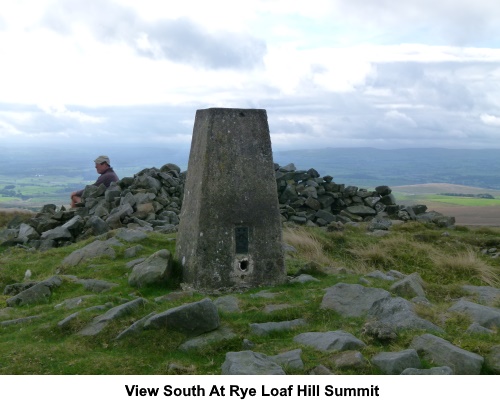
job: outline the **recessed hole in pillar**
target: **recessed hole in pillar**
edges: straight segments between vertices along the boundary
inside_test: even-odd
[[[249,269],[248,268],[249,263],[247,259],[246,259],[239,261],[239,267],[241,271],[245,271]]]

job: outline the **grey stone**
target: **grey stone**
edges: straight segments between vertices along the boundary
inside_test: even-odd
[[[302,352],[301,348],[293,350],[278,354],[279,355],[269,356],[270,360],[275,362],[286,370],[304,370],[304,364],[301,357]]]
[[[470,294],[476,298],[480,304],[488,306],[494,306],[500,304],[500,289],[488,286],[478,286],[466,285],[462,287],[464,291]]]
[[[127,258],[131,258],[136,257],[143,249],[144,251],[144,246],[140,245],[136,245],[125,250],[124,253],[124,257]]]
[[[234,352],[230,352],[226,353],[226,357],[224,362],[221,367],[221,375],[285,375],[285,373],[281,367],[264,354],[246,350],[248,351]]]
[[[83,219],[80,215],[76,215],[73,217],[68,221],[62,225],[62,228],[68,229],[73,236],[75,236],[80,233],[83,228],[85,224],[85,223]]]
[[[165,284],[171,275],[172,269],[172,258],[170,253],[167,249],[162,249],[152,255],[142,262],[134,266],[128,280],[130,285],[139,288],[150,285],[158,285]]]
[[[387,272],[387,274],[388,276],[393,277],[396,279],[402,279],[406,277],[406,275],[396,270],[392,269]]]
[[[179,346],[179,350],[186,352],[186,351],[202,349],[207,346],[215,344],[220,343],[236,338],[237,336],[232,330],[226,327],[222,327],[218,329],[195,337],[188,340]]]
[[[93,235],[96,236],[104,234],[110,230],[109,226],[104,220],[99,217],[94,215],[95,216],[92,216],[87,220],[86,225],[89,229],[91,229]]]
[[[300,334],[294,337],[294,342],[309,346],[321,351],[330,351],[334,350],[341,351],[361,348],[365,346],[364,342],[358,339],[351,334],[340,330],[336,331],[322,332],[308,332]]]
[[[115,340],[120,340],[128,336],[133,335],[140,333],[143,329],[144,325],[148,319],[149,319],[156,314],[156,312],[152,312],[146,316],[136,321],[130,326],[121,332],[116,336]]]
[[[323,209],[322,210],[318,210],[315,214],[315,217],[323,219],[326,223],[327,224],[328,224],[335,221],[336,219],[335,215],[330,212],[327,211]]]
[[[10,284],[5,287],[3,293],[5,295],[11,295],[11,296],[19,294],[19,293],[32,287],[39,283],[36,281],[26,281],[26,282]]]
[[[381,230],[386,231],[390,229],[392,225],[392,221],[390,219],[376,216],[378,217],[373,218],[368,227],[369,232],[370,231]]]
[[[375,270],[365,275],[365,277],[368,277],[382,280],[387,281],[394,281],[396,277],[388,275],[379,270]]]
[[[491,329],[486,328],[477,323],[473,323],[467,328],[466,333],[471,334],[495,334],[495,331]]]
[[[441,366],[443,367],[435,367],[428,369],[409,368],[404,370],[401,374],[402,375],[453,375],[453,371],[450,367],[446,366]]]
[[[84,310],[73,313],[65,318],[59,322],[58,322],[57,326],[62,329],[68,328],[71,323],[72,323],[74,319],[77,319],[82,312],[103,311],[109,308],[105,305],[98,305],[100,306],[95,306],[87,308],[84,309]]]
[[[344,316],[355,317],[365,316],[375,303],[382,299],[390,297],[390,293],[385,290],[377,288],[371,288],[356,284],[338,283],[332,287],[328,288],[326,293],[323,297],[321,305],[321,309],[330,309],[335,311]]]
[[[354,205],[346,208],[346,211],[350,213],[351,214],[363,217],[372,216],[376,215],[377,211],[372,208],[362,205]]]
[[[210,299],[206,298],[198,302],[185,304],[179,307],[173,308],[149,318],[144,326],[145,329],[164,329],[178,331],[189,336],[197,336],[216,329],[220,326],[220,321],[217,308]]]
[[[59,309],[57,308],[73,309],[81,305],[87,300],[95,297],[95,295],[84,295],[86,296],[81,296],[68,299],[60,303],[55,305],[54,308]]]
[[[390,291],[395,293],[400,296],[408,298],[419,297],[425,297],[425,292],[423,288],[423,281],[418,273],[413,273],[400,280],[395,283],[390,287]]]
[[[367,360],[363,356],[359,351],[347,351],[334,354],[331,359],[336,369],[361,369],[367,366],[368,364]]]
[[[96,240],[91,243],[80,249],[74,251],[69,255],[63,259],[62,264],[64,266],[68,266],[70,267],[75,266],[87,260],[99,257],[108,257],[114,259],[116,255],[111,243],[107,241]]]
[[[109,215],[105,221],[109,226],[110,228],[115,229],[122,227],[121,220],[130,215],[135,211],[129,203],[124,204],[119,206],[112,210]]]
[[[99,293],[108,291],[113,288],[118,286],[118,284],[116,283],[112,283],[104,280],[92,279],[79,279],[74,282],[83,285],[86,290],[89,291],[96,293]]]
[[[335,375],[328,368],[323,365],[319,365],[315,367],[310,371],[309,375]]]
[[[430,334],[425,334],[415,337],[411,342],[410,347],[416,350],[419,355],[439,366],[448,366],[453,370],[454,374],[465,375],[470,375],[480,374],[482,366],[484,362],[484,358],[477,354],[464,350],[441,338]]]
[[[394,330],[407,329],[419,329],[443,333],[443,329],[428,321],[419,317],[414,311],[413,305],[408,301],[400,297],[394,298],[389,297],[377,301],[368,312],[368,316],[383,323],[390,325]]]
[[[370,321],[365,324],[362,329],[363,334],[370,337],[382,342],[389,342],[394,340],[397,338],[397,334],[394,328],[387,324],[379,321]]]
[[[36,320],[41,318],[41,316],[35,315],[36,316],[31,316],[20,318],[15,319],[11,320],[3,321],[0,322],[0,326],[3,327],[25,323],[32,322],[30,321]]]
[[[467,315],[471,317],[473,321],[486,328],[491,328],[493,327],[500,328],[500,309],[488,307],[465,300],[462,299],[452,306],[448,311],[453,312],[461,313]]]
[[[496,345],[491,348],[489,353],[486,355],[485,362],[487,367],[497,374],[500,374],[500,345]]]
[[[256,323],[250,324],[250,329],[251,333],[261,336],[269,335],[274,332],[278,332],[291,330],[308,324],[304,319],[296,319],[291,321],[274,322],[260,323]]]
[[[41,234],[41,239],[46,240],[52,240],[56,241],[63,240],[70,240],[72,239],[72,235],[70,231],[66,228],[62,226],[59,226],[59,227],[46,231]]]
[[[310,275],[306,274],[302,274],[290,280],[290,283],[296,283],[303,284],[307,282],[318,282],[320,281],[316,278]]]
[[[53,289],[61,285],[62,281],[60,277],[55,276],[48,279],[38,283],[14,296],[6,300],[6,304],[11,307],[16,306],[34,305],[36,304],[48,302],[51,295]]]
[[[217,298],[214,302],[215,306],[217,307],[219,311],[230,313],[237,313],[241,312],[241,310],[239,306],[239,300],[237,297],[233,296],[224,296]]]
[[[385,374],[401,374],[405,370],[409,368],[421,368],[421,362],[415,349],[408,349],[397,352],[382,352],[372,357],[371,362],[375,365]]]
[[[98,334],[106,327],[108,323],[119,318],[129,315],[146,304],[148,301],[142,298],[138,298],[128,302],[113,308],[112,308],[104,314],[96,317],[85,327],[81,330],[78,334],[82,336],[94,336]]]
[[[19,232],[17,238],[23,241],[24,242],[29,241],[27,240],[37,239],[40,237],[39,233],[31,226],[24,223],[20,225]]]

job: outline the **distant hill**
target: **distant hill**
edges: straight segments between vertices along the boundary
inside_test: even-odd
[[[282,151],[274,152],[274,159],[277,163],[284,164],[293,162],[297,168],[302,168],[306,170],[312,167],[319,171],[322,175],[328,174],[334,176],[334,182],[367,187],[374,187],[380,185],[399,186],[416,184],[445,183],[466,186],[500,190],[500,149],[478,150],[423,148],[385,150],[372,148],[326,148],[317,149]]]
[[[398,186],[418,184],[441,183],[500,190],[500,149],[476,150],[425,148],[382,150],[374,148],[314,148],[302,150],[273,151],[274,161],[282,166],[292,162],[300,170],[316,169],[320,174],[333,176],[335,182],[363,187],[374,187],[380,185]],[[166,163],[174,163],[180,166],[183,170],[187,168],[189,150],[169,147],[168,144],[156,145],[135,144],[106,147],[81,147],[60,145],[56,147],[0,147],[0,174],[14,178],[37,175],[61,175],[72,176],[81,175],[87,182],[95,178],[93,159],[100,154],[108,154],[119,176],[130,176],[144,168],[159,167]]]

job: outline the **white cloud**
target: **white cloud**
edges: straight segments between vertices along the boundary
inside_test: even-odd
[[[9,123],[0,120],[0,138],[4,138],[15,135],[20,135],[23,133],[16,128],[16,127]]]
[[[494,126],[500,126],[500,117],[494,115],[486,114],[481,114],[480,117],[480,119],[484,124]]]
[[[69,110],[63,105],[39,105],[39,108],[47,114],[60,119],[67,119],[74,120],[80,123],[84,123],[97,124],[104,122],[106,120],[102,117],[94,116],[77,111],[73,111]]]
[[[214,107],[266,108],[272,125],[273,141],[282,145],[355,146],[411,144],[417,139],[425,139],[428,144],[457,146],[456,138],[466,147],[500,147],[494,135],[499,118],[491,113],[500,108],[500,3],[486,0],[468,1],[408,1],[314,0],[310,2],[295,0],[257,0],[244,5],[230,0],[163,2],[153,0],[6,0],[10,5],[0,10],[0,118],[4,135],[18,131],[16,137],[43,137],[55,134],[65,139],[95,139],[100,136],[133,140],[146,139],[155,142],[169,138],[177,143],[188,142],[196,109]]]

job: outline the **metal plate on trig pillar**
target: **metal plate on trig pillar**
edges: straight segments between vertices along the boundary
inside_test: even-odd
[[[235,244],[236,254],[244,254],[248,253],[249,239],[249,228],[247,227],[236,227],[235,230]]]

